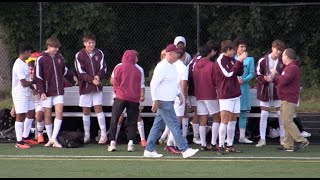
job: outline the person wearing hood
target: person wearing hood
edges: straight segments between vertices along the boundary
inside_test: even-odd
[[[60,54],[59,49],[61,46],[60,41],[55,37],[49,37],[46,41],[47,50],[42,53],[40,57],[36,61],[36,86],[39,93],[41,97],[41,103],[44,109],[44,114],[45,126],[49,141],[43,146],[48,147],[52,146],[53,147],[62,148],[62,145],[58,142],[57,137],[61,127],[63,118],[64,89],[64,76],[72,77],[76,84],[78,83],[78,79],[76,75],[73,71],[68,70],[64,62],[64,57]],[[54,126],[52,129],[52,106],[54,106],[56,115],[54,121]]]
[[[199,125],[200,123],[199,129],[201,144],[201,151],[207,151],[210,149],[217,150],[216,145],[217,140],[220,121],[219,106],[219,102],[217,98],[216,85],[216,80],[214,67],[214,63],[209,60],[215,53],[214,49],[208,45],[205,45],[199,49],[199,53],[202,58],[198,60],[194,67],[193,73],[194,89],[196,99],[197,107],[197,113],[199,117]],[[212,116],[213,121],[212,128],[212,133],[211,148],[208,148],[206,142],[206,128],[208,117],[208,115]]]
[[[240,100],[241,92],[240,85],[238,80],[238,76],[242,76],[243,72],[243,62],[247,55],[245,52],[238,56],[238,62],[233,58],[235,54],[235,50],[236,48],[234,44],[231,40],[225,40],[221,42],[221,53],[217,59],[215,65],[215,69],[217,93],[219,101],[220,108],[221,122],[219,128],[219,147],[218,154],[223,156],[224,151],[229,152],[241,152],[233,146],[235,132],[237,120],[237,117],[240,112]],[[227,147],[224,147],[226,135],[227,135]]]
[[[83,45],[86,47],[82,49],[75,55],[75,67],[79,76],[80,81],[79,84],[79,90],[80,96],[79,101],[79,105],[83,110],[83,115],[84,139],[84,143],[90,143],[90,119],[91,109],[93,105],[96,114],[101,134],[100,141],[99,139],[98,144],[106,144],[107,140],[106,122],[102,107],[103,91],[102,93],[103,87],[101,81],[105,76],[107,69],[106,64],[104,60],[104,53],[99,49],[95,48],[96,42],[96,37],[92,34],[88,34],[83,37]]]
[[[180,53],[180,55],[179,59],[187,66],[190,62],[192,59],[191,55],[187,52],[186,51],[186,39],[182,36],[178,36],[174,39],[174,43],[173,44],[177,46],[180,50],[179,55]]]
[[[108,147],[108,151],[116,151],[116,133],[118,121],[121,115],[126,107],[127,116],[128,132],[127,138],[128,142],[128,151],[135,151],[134,144],[136,138],[137,122],[139,114],[139,109],[141,94],[141,80],[142,76],[140,70],[136,67],[137,57],[137,52],[134,50],[126,50],[122,57],[122,64],[118,65],[114,68],[114,76],[112,79],[113,89],[115,96],[112,108],[112,113],[109,132],[110,134],[110,144]]]

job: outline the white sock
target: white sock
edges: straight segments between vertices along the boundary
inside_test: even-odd
[[[169,126],[166,126],[164,131],[163,132],[161,136],[161,139],[166,139],[166,138],[168,135],[170,131],[168,127]]]
[[[85,136],[90,136],[90,122],[91,124],[90,119],[90,115],[83,115],[83,125]]]
[[[264,110],[261,110],[260,125],[260,129],[259,127],[260,133],[260,139],[263,139],[264,140],[266,136],[267,120],[268,120],[269,112]]]
[[[47,125],[45,125],[47,135],[49,139],[49,141],[52,137],[52,133],[53,125],[51,124]]]
[[[217,140],[219,133],[219,129],[220,123],[214,122],[212,124],[212,134],[211,143],[212,145],[216,145]]]
[[[144,122],[141,118],[141,121],[137,122],[138,129],[140,136],[141,139],[145,139],[144,123]]]
[[[52,139],[56,140],[60,130],[62,122],[63,121],[59,119],[55,119],[54,122],[53,132],[52,135]]]
[[[219,130],[219,147],[224,147],[225,139],[226,139],[227,125],[222,123],[220,123]]]
[[[117,128],[115,139],[117,140],[118,136],[119,133],[121,128],[121,124],[119,125],[118,123]]]
[[[280,111],[275,112],[277,113],[279,126],[280,130],[280,135],[279,133],[280,138],[286,137],[285,136],[285,132],[283,124],[280,113]]]
[[[42,122],[37,122],[37,128],[38,132],[43,132],[44,128],[44,121],[40,121]]]
[[[188,124],[189,118],[182,118],[182,133],[184,137],[187,137],[188,129]]]
[[[240,139],[244,138],[245,137],[245,133],[246,129],[244,128],[239,128],[240,133],[239,138]]]
[[[193,130],[193,137],[195,138],[199,138],[200,137],[199,130],[199,124],[193,124],[195,123],[192,124]]]
[[[133,140],[129,140],[128,145],[128,146],[132,146],[133,144]]]
[[[15,129],[17,142],[22,141],[23,128],[24,124],[25,123],[21,122],[15,121]]]
[[[168,146],[173,146],[174,144],[174,137],[171,131],[170,132],[168,136],[167,145]]]
[[[200,124],[199,129],[201,144],[202,146],[206,147],[206,126],[201,126]]]
[[[25,138],[29,137],[30,132],[32,124],[32,121],[33,123],[34,119],[25,118],[25,120],[23,124],[24,126],[22,137]]]
[[[237,121],[229,121],[227,127],[227,146],[231,146],[233,145],[235,132],[236,126]]]
[[[99,112],[101,113],[97,113],[97,117],[99,126],[101,131],[101,137],[105,137],[107,136],[106,129],[106,125],[105,116],[103,112]]]

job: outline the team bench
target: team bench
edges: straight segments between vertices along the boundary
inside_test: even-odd
[[[64,110],[63,117],[82,117],[83,114],[81,108],[79,108],[79,87],[75,86],[71,87],[69,87],[65,88],[64,101]],[[104,112],[106,117],[111,117],[111,109],[113,102],[114,94],[112,88],[112,86],[104,86],[103,89],[103,106],[108,108],[108,110]],[[145,111],[141,112],[141,116],[144,117],[155,117],[156,114],[151,112],[152,100],[151,98],[150,87],[146,87],[145,90],[145,101],[140,104],[145,107],[149,107],[150,108],[144,108],[151,111]],[[251,99],[251,104],[253,109],[258,109],[259,107],[259,100],[256,99],[256,89],[254,88],[250,89]],[[253,112],[252,111],[247,113],[247,117],[256,118],[260,117],[260,111],[254,112]],[[276,113],[274,112],[270,112],[268,117],[277,117]],[[75,112],[73,108],[73,111],[64,111],[69,108],[69,109],[73,107],[78,107]],[[92,118],[93,117],[97,117],[95,113],[91,113]],[[193,117],[193,113],[189,113],[189,117]],[[54,112],[53,111],[53,116],[55,116]]]

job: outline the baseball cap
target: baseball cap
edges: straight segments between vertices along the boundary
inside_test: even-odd
[[[169,44],[166,48],[166,52],[170,52],[174,51],[178,53],[180,52],[180,49],[178,48],[173,44]]]

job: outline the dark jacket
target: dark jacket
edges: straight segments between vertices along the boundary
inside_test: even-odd
[[[188,96],[195,96],[194,87],[194,82],[193,73],[194,67],[196,63],[201,57],[200,55],[196,55],[190,62],[187,66],[188,70]]]
[[[217,89],[218,99],[229,99],[239,97],[241,94],[240,84],[239,84],[237,76],[242,76],[244,70],[243,63],[239,61],[236,61],[234,58],[225,56],[221,53],[220,55],[215,63],[216,84]]]
[[[79,91],[80,95],[83,94],[87,94],[93,92],[102,91],[103,87],[102,84],[101,84],[97,86],[92,83],[93,80],[96,75],[100,76],[100,80],[101,80],[105,77],[107,69],[106,63],[104,61],[104,55],[102,51],[96,48],[93,50],[93,54],[92,58],[84,48],[77,53],[75,57],[75,67],[79,77]]]
[[[36,61],[36,87],[40,95],[44,93],[45,93],[47,97],[60,95],[64,95],[64,79],[63,81],[64,76],[68,77],[72,77],[76,74],[68,69],[65,65],[63,56],[58,52],[53,58],[49,53],[43,52],[38,58]]]
[[[270,100],[271,99],[270,95],[269,82],[265,81],[264,78],[265,75],[271,74],[270,70],[269,69],[269,63],[268,54],[266,55],[258,61],[255,73],[257,81],[257,86],[256,84],[257,90],[257,98],[258,100],[266,102]],[[284,65],[281,58],[279,57],[278,63],[276,67],[276,69],[280,75],[284,67]],[[277,92],[277,88],[275,85],[273,89],[273,100],[279,100]]]
[[[123,55],[122,60],[122,64],[117,65],[114,70],[113,85],[113,89],[116,96],[116,98],[127,101],[139,103],[141,94],[141,73],[139,69],[135,66],[136,62],[136,52],[133,50],[126,50]]]

